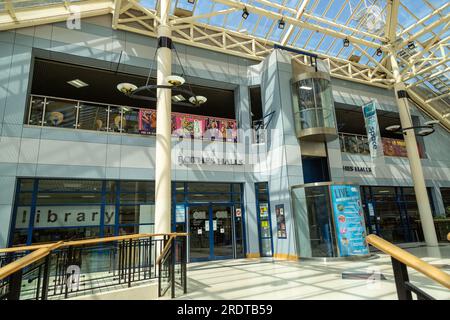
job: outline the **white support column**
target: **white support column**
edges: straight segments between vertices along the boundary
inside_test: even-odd
[[[169,233],[171,230],[171,89],[165,89],[159,88],[157,91],[157,117],[156,140],[155,180],[155,233]],[[169,20],[170,0],[159,0],[160,12],[160,24],[157,31],[158,37],[157,62],[157,85],[167,85],[166,77],[171,75],[172,56],[171,45],[171,29],[169,25]]]
[[[414,129],[410,129],[405,132],[404,136],[414,187],[415,193],[419,211],[422,228],[426,244],[429,246],[438,246],[437,238],[432,214],[424,177],[416,139]],[[390,57],[392,70],[394,76],[395,82],[394,88],[402,128],[409,128],[413,126],[407,96],[406,87],[401,78],[397,62],[394,54],[390,53]]]

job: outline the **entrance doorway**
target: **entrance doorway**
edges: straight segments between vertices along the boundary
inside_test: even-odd
[[[189,255],[190,261],[202,261],[211,260],[232,258],[236,255],[235,251],[236,245],[236,233],[240,234],[241,230],[236,230],[236,228],[242,228],[241,224],[236,224],[234,214],[233,216],[234,208],[232,204],[224,204],[210,203],[208,204],[190,204],[187,206],[188,224],[187,228],[189,233]]]

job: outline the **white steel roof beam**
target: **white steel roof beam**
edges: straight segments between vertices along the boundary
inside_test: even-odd
[[[294,29],[294,25],[290,24],[288,27],[288,28],[281,41],[280,40],[281,45],[286,45],[288,41],[292,35]],[[295,19],[300,20],[310,0],[303,0],[300,7],[299,7],[297,12],[295,15]]]
[[[219,3],[240,9],[246,8],[251,13],[260,14],[272,19],[279,19],[284,18],[284,22],[308,29],[330,35],[335,37],[344,39],[347,38],[352,42],[361,44],[370,47],[376,48],[380,47],[380,44],[375,42],[366,40],[362,38],[351,36],[347,34],[323,27],[317,24],[313,24],[299,20],[296,20],[295,18],[284,16],[272,11],[249,5],[245,3],[235,0],[212,0],[215,2]],[[338,25],[339,27],[343,27],[342,25]],[[357,33],[356,29],[354,29]]]
[[[47,24],[64,21],[71,17],[72,13],[70,9],[66,8],[65,3],[59,3],[43,6],[28,8],[26,7],[18,9],[14,9],[15,15],[15,19],[7,12],[0,12],[0,31],[6,30],[33,26]],[[80,13],[81,18],[102,15],[112,13],[114,8],[114,0],[88,0],[86,1],[81,1],[76,3],[76,6]]]

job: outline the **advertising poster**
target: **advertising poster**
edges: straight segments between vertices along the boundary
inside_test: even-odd
[[[171,113],[171,128],[172,136],[195,139],[217,140],[231,142],[237,142],[237,123],[235,120],[220,118],[207,117],[180,113]],[[156,110],[143,108],[139,110],[138,119],[138,128],[140,134],[156,134]]]
[[[285,215],[284,208],[284,204],[280,204],[275,206],[276,215],[277,227],[277,237],[280,238],[287,238],[286,230]]]
[[[185,223],[185,209],[184,205],[176,205],[175,212],[175,217],[176,223]]]
[[[156,112],[155,110],[147,109],[140,109],[138,118],[139,124],[139,133],[142,134],[156,134]]]
[[[264,204],[260,204],[260,217],[263,218],[267,218],[268,216],[268,206],[265,202]]]
[[[406,144],[404,140],[388,138],[382,138],[384,155],[388,156],[403,157],[407,157],[407,153]],[[419,157],[424,158],[423,150],[419,144],[418,145]]]
[[[186,138],[192,138],[201,139],[203,135],[204,129],[204,120],[198,117],[190,115],[184,114],[173,114],[174,119],[171,121],[175,120],[175,126],[172,125],[173,129],[175,129],[175,135],[180,136]]]
[[[363,255],[369,253],[368,246],[366,240],[366,231],[363,211],[360,198],[359,187],[351,185],[332,185],[331,187],[332,198],[332,202],[338,247],[341,256]]]
[[[370,154],[372,159],[375,159],[383,156],[383,150],[380,132],[378,122],[376,110],[376,105],[375,101],[371,101],[371,102],[367,104],[362,106],[366,129],[368,138]]]

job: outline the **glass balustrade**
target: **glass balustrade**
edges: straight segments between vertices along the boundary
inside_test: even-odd
[[[367,136],[363,135],[352,134],[340,132],[338,133],[339,137],[340,145],[341,152],[356,154],[369,155],[370,153],[369,145]],[[382,137],[383,150],[384,156],[407,157],[406,145],[404,140],[399,139],[395,139]],[[423,150],[418,143],[419,153],[421,158],[425,158]]]
[[[156,111],[152,109],[113,105],[44,96],[31,95],[29,104],[28,117],[26,121],[28,125],[110,132],[138,135],[156,135]],[[237,142],[237,120],[214,117],[210,117],[178,113],[172,113],[172,136],[182,138],[211,140],[229,142]]]

